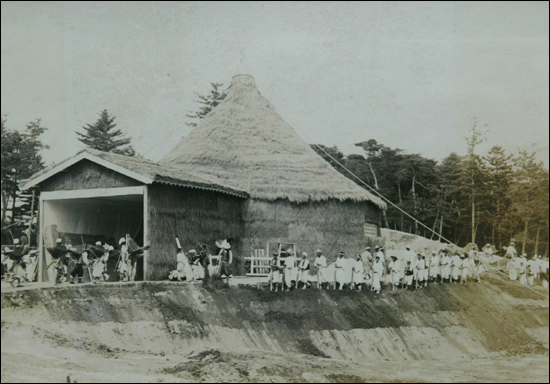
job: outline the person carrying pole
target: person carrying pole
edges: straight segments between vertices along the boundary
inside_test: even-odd
[[[405,273],[405,281],[407,288],[408,292],[412,290],[414,275],[414,268],[412,264],[411,260],[407,260],[407,262],[404,273]]]

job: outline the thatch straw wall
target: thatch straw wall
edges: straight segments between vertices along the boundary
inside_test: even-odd
[[[380,209],[370,202],[361,202],[331,200],[323,202],[312,202],[301,204],[292,203],[286,200],[278,200],[273,202],[250,199],[244,202],[245,234],[243,241],[245,252],[252,254],[254,249],[265,249],[267,242],[270,242],[270,252],[278,242],[298,243],[298,252],[306,251],[312,259],[316,249],[321,249],[330,262],[334,261],[339,251],[344,251],[348,257],[363,252],[365,245],[376,243],[376,239],[366,238],[364,234],[364,225],[366,221],[380,224]]]
[[[41,191],[69,190],[101,188],[110,188],[134,186],[142,185],[142,183],[119,173],[87,160],[82,160],[63,171],[45,180],[41,185]]]
[[[213,192],[177,187],[154,183],[148,187],[148,243],[151,247],[148,260],[148,275],[145,280],[157,280],[166,279],[170,270],[176,269],[176,256],[177,252],[175,239],[177,235],[185,251],[195,248],[198,242],[214,245],[215,240],[226,238],[233,238],[234,268],[243,271],[244,265],[242,258],[242,239],[244,231],[244,223],[241,216],[243,199],[225,194]]]

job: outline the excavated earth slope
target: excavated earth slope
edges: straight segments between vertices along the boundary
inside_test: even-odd
[[[547,299],[492,272],[481,283],[433,285],[413,292],[385,290],[380,296],[370,292],[310,290],[272,293],[265,289],[245,286],[219,289],[208,289],[199,284],[171,283],[153,283],[32,289],[5,292],[1,294],[2,320],[2,381],[65,381],[65,377],[73,375],[78,381],[295,381],[359,382],[364,381],[548,381],[549,308]]]

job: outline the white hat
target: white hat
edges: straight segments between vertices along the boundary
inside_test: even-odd
[[[410,250],[410,246],[406,246],[406,249]]]
[[[219,248],[227,250],[231,249],[231,245],[229,243],[225,238],[222,242],[216,241],[216,246]]]
[[[188,251],[188,253],[192,253],[195,254],[196,252],[196,250],[194,249],[192,249]]]
[[[95,245],[97,246],[101,246],[101,242],[100,241],[96,241]]]
[[[306,256],[307,258],[307,253],[306,252],[302,252],[302,256]]]
[[[16,245],[20,243],[20,240],[16,238],[15,240],[14,238],[14,244]]]
[[[318,249],[314,252],[318,253],[322,253],[323,252],[319,249]]]
[[[432,251],[432,255],[436,255],[437,254],[436,251]]]
[[[62,243],[62,239],[61,238],[57,238],[56,241],[56,243],[59,243],[57,244]]]
[[[114,247],[110,245],[109,245],[107,249],[110,251],[113,251],[114,249]]]
[[[119,244],[119,245],[126,242],[126,240],[123,236],[121,239],[120,237]]]

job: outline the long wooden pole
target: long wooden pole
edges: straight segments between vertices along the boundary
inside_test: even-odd
[[[31,208],[31,212],[28,230],[28,236],[29,246],[31,245],[32,235],[32,226],[34,215],[35,195],[35,189],[33,189],[32,192]],[[37,241],[38,243],[38,238]]]

